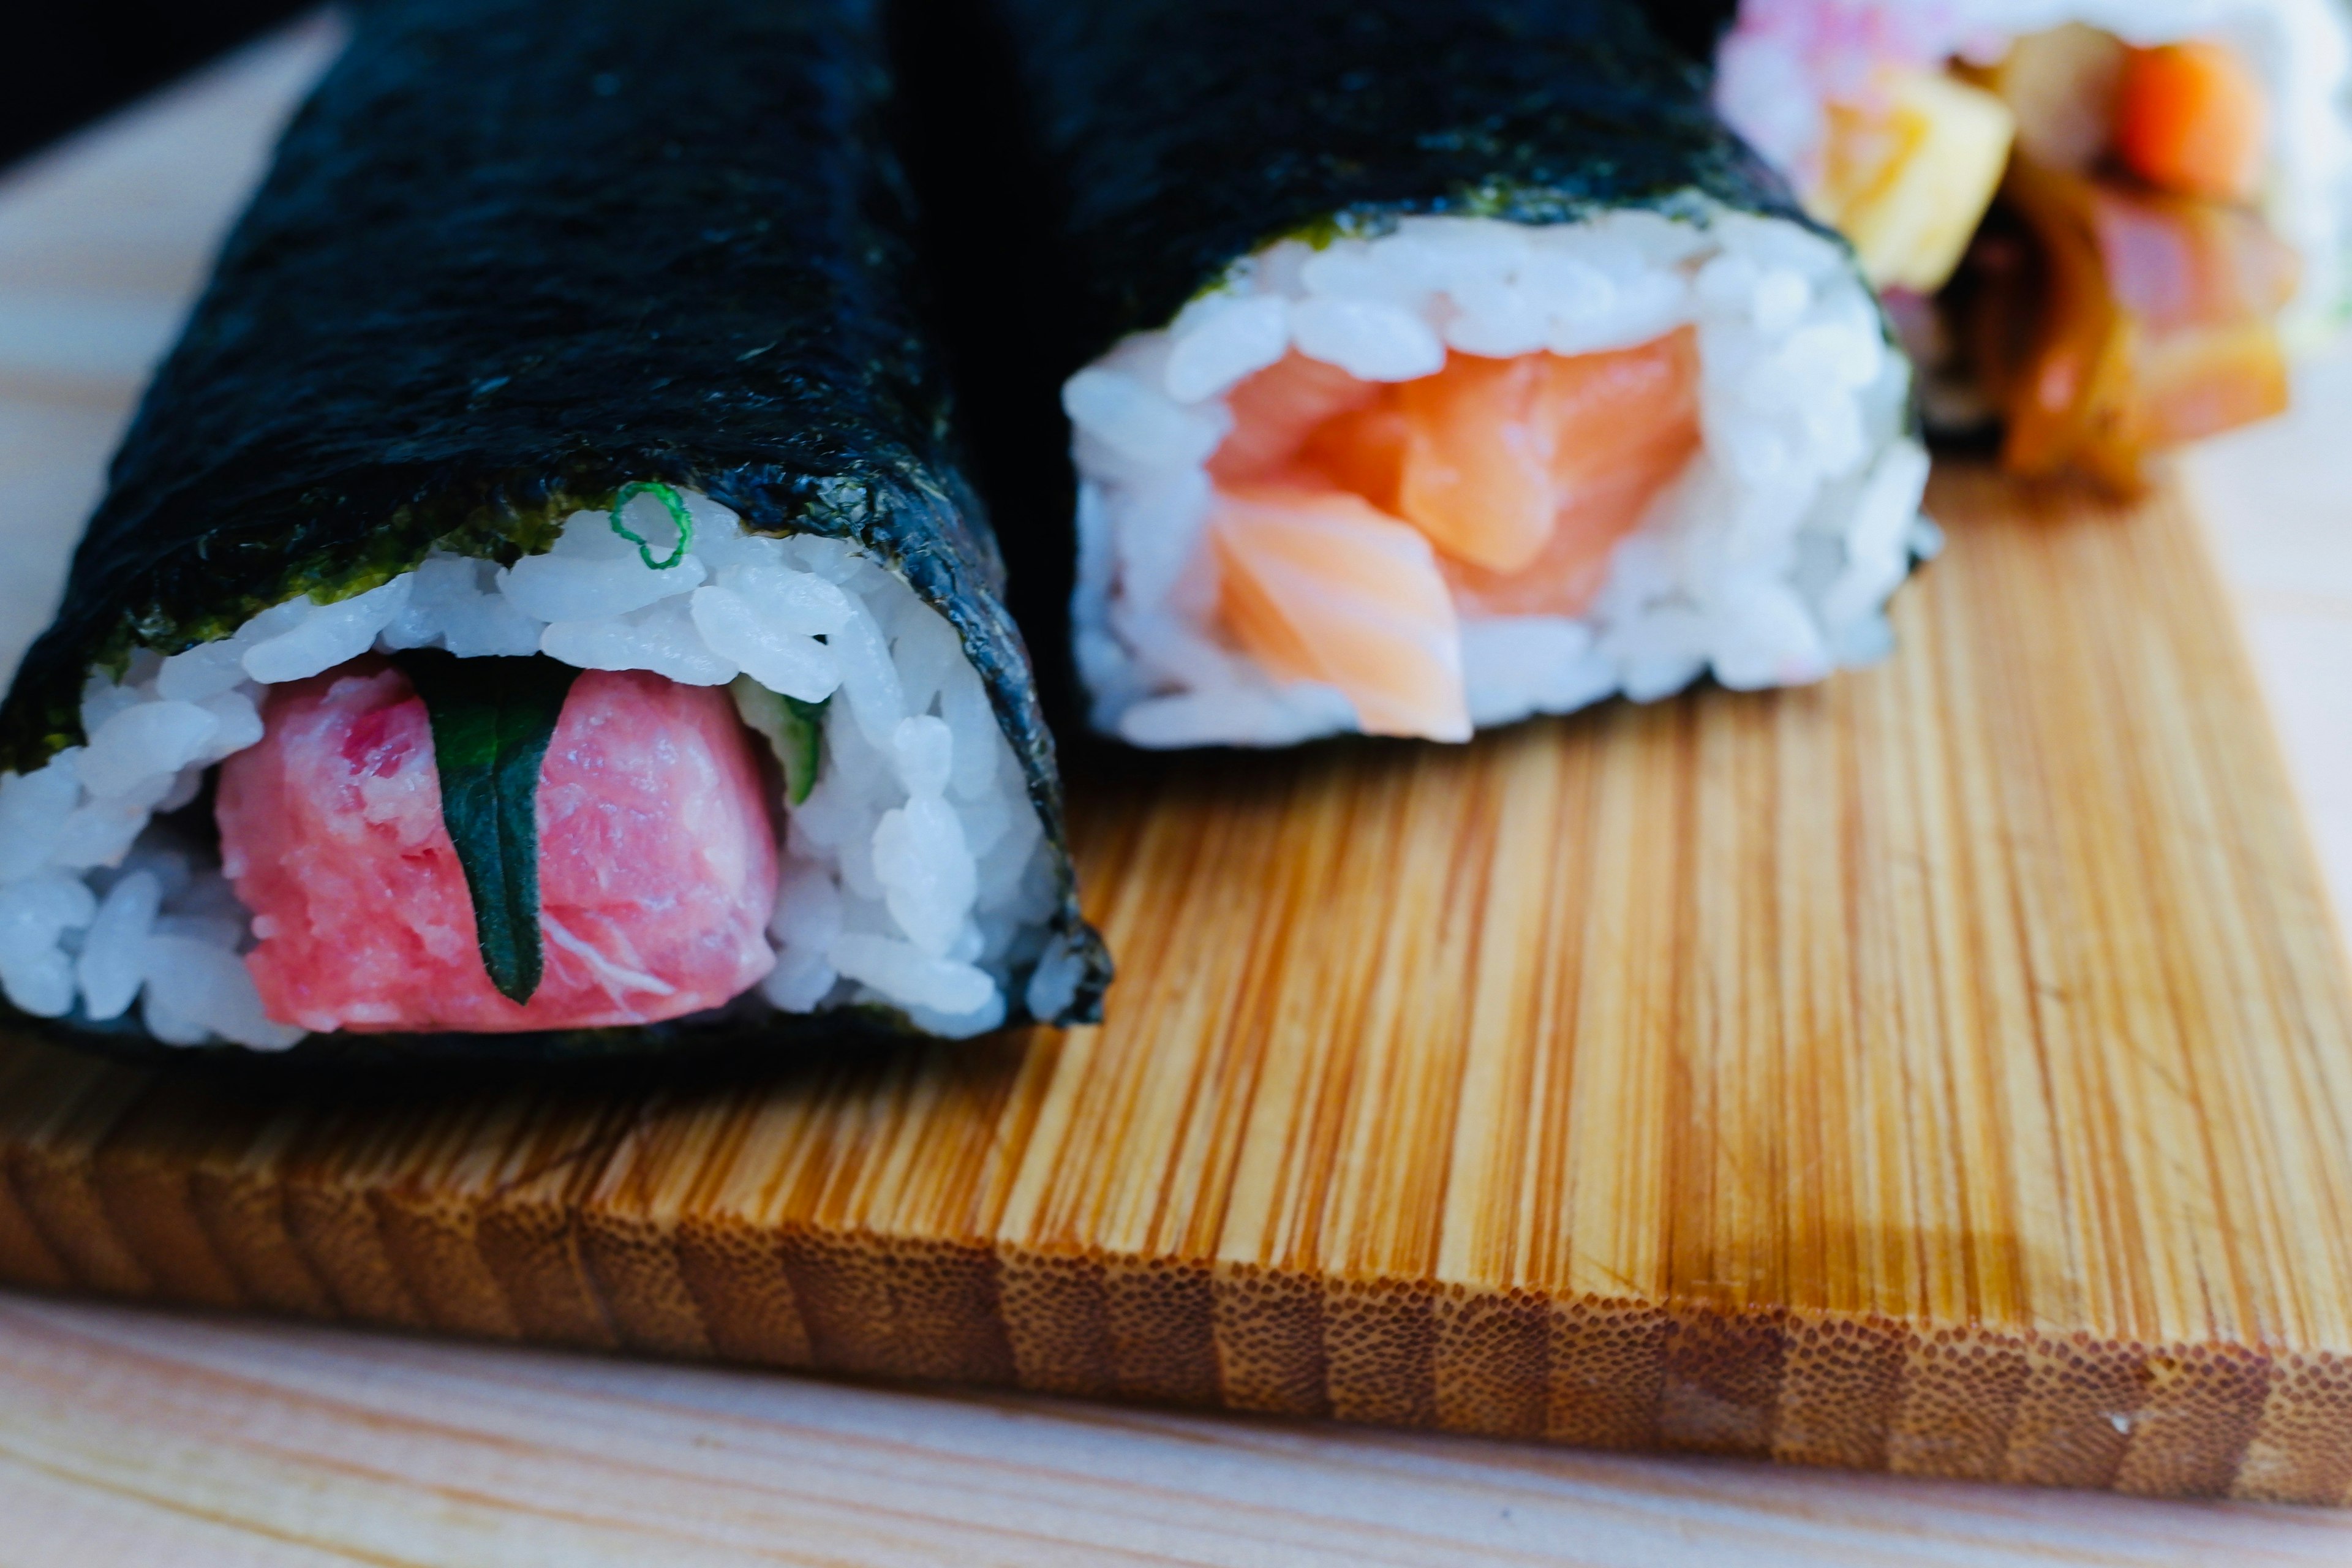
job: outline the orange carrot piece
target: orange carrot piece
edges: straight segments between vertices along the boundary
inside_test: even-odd
[[[2215,42],[2188,42],[2134,51],[2126,64],[2117,100],[2115,148],[2126,168],[2159,188],[2220,201],[2247,203],[2258,194],[2263,175],[2269,132],[2268,108],[2261,83],[2233,51]]]

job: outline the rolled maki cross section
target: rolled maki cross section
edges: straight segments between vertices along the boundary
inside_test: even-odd
[[[1729,121],[1796,183],[1810,210],[1851,237],[1921,367],[1930,424],[1958,431],[1999,426],[2005,466],[2030,475],[2070,469],[2126,490],[2143,481],[2148,454],[2273,415],[2287,405],[2289,353],[2333,331],[2347,308],[2352,145],[2346,92],[2352,77],[2352,19],[2328,0],[1745,0],[1720,47],[1716,98]]]
[[[1936,537],[1917,512],[1927,463],[1908,432],[1908,370],[1846,247],[1811,225],[1708,110],[1700,76],[1650,31],[1639,5],[1583,0],[1305,5],[1276,15],[1227,3],[1071,7],[1013,1],[1011,31],[1027,73],[1093,355],[1063,385],[1078,479],[1075,647],[1097,725],[1139,745],[1283,744],[1341,731],[1463,741],[1477,727],[1577,708],[1613,694],[1659,698],[1706,674],[1741,689],[1811,681],[1889,649],[1884,603]]]
[[[1649,700],[1706,674],[1739,689],[1801,683],[1882,656],[1891,640],[1882,605],[1931,538],[1917,517],[1927,460],[1906,433],[1907,370],[1840,248],[1790,223],[1698,204],[1538,225],[1483,218],[1407,216],[1375,237],[1282,241],[1248,258],[1161,331],[1134,335],[1066,385],[1082,487],[1078,647],[1102,723],[1139,744],[1282,743],[1337,730],[1462,741],[1476,727],[1573,709],[1618,692]]]
[[[91,675],[80,708],[87,741],[0,784],[0,896],[15,917],[0,938],[0,984],[21,1011],[104,1025],[140,1005],[144,1030],[164,1044],[290,1045],[315,1032],[507,1033],[638,1026],[735,1006],[739,1021],[866,1004],[946,1036],[993,1028],[1016,1009],[1052,1018],[1070,1007],[1086,975],[1067,947],[1047,955],[1057,902],[1054,850],[984,685],[948,621],[885,566],[842,540],[746,534],[728,510],[687,491],[692,543],[663,538],[663,569],[650,568],[604,512],[573,513],[549,551],[506,566],[440,551],[375,589],[324,605],[299,597],[254,616],[227,637]],[[527,991],[501,990],[488,953],[490,911],[466,865],[441,719],[462,697],[426,698],[404,666],[420,653],[454,664],[442,679],[488,694],[512,663],[556,664],[565,690],[524,782],[534,900],[512,910],[539,975]],[[621,514],[662,540],[661,509],[641,500]]]
[[[0,983],[21,1011],[107,1024],[140,1002],[146,1032],[164,1043],[281,1047],[323,1031],[507,1033],[643,1026],[738,1005],[743,1019],[863,1003],[895,1011],[926,1031],[961,1036],[997,1026],[1016,1007],[1049,1018],[1070,1007],[1083,973],[1068,955],[1041,964],[1057,903],[1054,851],[985,687],[948,621],[885,566],[842,540],[746,534],[729,510],[688,491],[680,500],[698,524],[657,571],[596,511],[573,513],[549,551],[506,566],[440,551],[380,586],[338,603],[287,600],[215,641],[92,674],[80,706],[87,739],[29,773],[0,775],[1,899],[15,907],[0,949]],[[526,992],[502,991],[487,954],[491,911],[468,874],[441,720],[463,697],[426,698],[403,665],[422,651],[455,665],[441,679],[488,693],[512,663],[557,664],[565,688],[525,784],[531,907],[511,910],[539,975]],[[622,514],[660,539],[660,508],[639,502]],[[215,855],[203,802],[214,767]]]
[[[0,989],[16,1015],[68,1040],[121,1049],[224,1046],[350,1055],[614,1055],[704,1044],[769,1047],[856,1029],[961,1037],[1027,1017],[1071,1023],[1095,1015],[1109,966],[1076,905],[1054,760],[1024,650],[1003,605],[1003,566],[948,445],[948,410],[910,296],[909,214],[877,117],[887,89],[876,16],[865,5],[388,0],[361,11],[353,44],[303,113],[126,440],[55,624],[32,650],[0,717]]]

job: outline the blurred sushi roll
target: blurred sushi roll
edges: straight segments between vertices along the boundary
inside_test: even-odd
[[[858,0],[378,0],[304,111],[126,438],[55,622],[26,658],[0,717],[0,982],[13,1013],[69,1040],[128,1049],[229,1046],[347,1057],[614,1055],[699,1044],[774,1045],[857,1027],[959,1037],[1025,1017],[1073,1022],[1094,1015],[1109,968],[1074,898],[1055,766],[993,541],[956,465],[934,358],[909,301],[911,214],[877,121],[889,88],[875,8]]]
[[[1074,647],[1096,727],[1139,746],[1281,745],[1348,731],[1459,742],[1477,730],[1619,695],[1650,700],[1707,676],[1739,689],[1811,682],[1889,650],[1885,602],[1936,537],[1918,512],[1927,460],[1908,429],[1909,372],[1847,249],[1810,223],[1707,108],[1702,74],[1620,0],[1307,0],[1274,9],[1229,0],[1008,1],[1003,9],[1058,216],[1050,232],[1082,327],[1063,392],[1077,478]]]
[[[2339,326],[2347,304],[2347,204],[2352,204],[2352,134],[2347,123],[2352,19],[2336,0],[1745,0],[1717,47],[1716,101],[1727,121],[1794,183],[1808,210],[1850,237],[1919,363],[1930,426],[1999,428],[2004,466],[2028,475],[2075,470],[2125,491],[2142,484],[2147,454],[2263,417],[2285,406],[2288,355]]]

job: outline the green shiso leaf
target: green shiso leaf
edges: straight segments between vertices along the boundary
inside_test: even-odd
[[[814,787],[821,758],[822,728],[829,700],[813,703],[774,692],[746,675],[730,683],[730,692],[744,723],[767,740],[783,772],[787,800],[793,805],[803,805]]]
[[[467,880],[483,964],[495,988],[518,1005],[527,1003],[542,978],[543,956],[540,922],[536,794],[541,763],[578,668],[542,656],[464,658],[429,648],[403,653],[394,658],[425,704],[433,734],[445,822]]]
[[[805,802],[814,787],[820,762],[822,725],[828,700],[813,704],[787,695],[782,698],[786,716],[778,752],[785,773],[788,799],[794,806]]]

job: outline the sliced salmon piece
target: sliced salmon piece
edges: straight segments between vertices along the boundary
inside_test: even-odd
[[[1234,426],[1207,465],[1213,478],[1221,483],[1247,483],[1265,479],[1293,465],[1315,428],[1334,416],[1377,403],[1385,388],[1380,384],[1361,381],[1344,370],[1291,351],[1281,360],[1244,379],[1227,395]]]
[[[1686,327],[1632,349],[1567,357],[1542,353],[1502,360],[1454,353],[1437,374],[1401,384],[1374,384],[1295,353],[1242,383],[1231,396],[1234,426],[1208,465],[1222,488],[1272,482],[1292,486],[1327,481],[1418,526],[1449,560],[1509,577],[1544,560],[1601,558],[1698,444],[1696,336]],[[1562,527],[1593,536],[1581,545],[1553,552],[1554,534]]]
[[[1550,540],[1558,505],[1551,472],[1559,431],[1540,399],[1547,353],[1496,360],[1454,353],[1439,374],[1397,384],[1393,396],[1408,429],[1395,509],[1450,557],[1496,572],[1514,572],[1534,561]]]
[[[1556,577],[1559,569],[1602,558],[1697,447],[1697,365],[1695,332],[1685,328],[1634,348],[1574,356],[1537,353],[1504,361],[1456,354],[1439,374],[1397,386],[1392,394],[1410,427],[1395,510],[1425,531],[1443,552],[1475,574]],[[1565,595],[1580,605],[1588,591]]]
[[[1362,496],[1380,510],[1394,515],[1400,512],[1399,498],[1412,426],[1392,394],[1369,405],[1326,419],[1309,434],[1299,455],[1305,465],[1339,488]]]
[[[1605,582],[1613,547],[1638,526],[1654,497],[1683,469],[1699,442],[1695,418],[1688,425],[1665,430],[1657,438],[1623,450],[1622,466],[1580,486],[1564,504],[1551,539],[1539,555],[1515,573],[1494,573],[1465,563],[1445,562],[1446,574],[1465,612],[1493,616],[1554,616],[1573,618],[1585,613]]]
[[[1489,552],[1483,557],[1436,540],[1448,556],[1448,574],[1468,606],[1492,615],[1580,615],[1598,591],[1614,544],[1638,525],[1653,499],[1685,465],[1699,445],[1696,338],[1687,328],[1632,349],[1576,356],[1538,354],[1502,363],[1517,367],[1511,380],[1524,385],[1523,436],[1508,453],[1508,479],[1488,484],[1487,493],[1509,497],[1524,482],[1548,510],[1549,525],[1533,553]],[[1521,453],[1542,456],[1544,468],[1528,477]]]
[[[1687,327],[1631,349],[1569,357],[1538,353],[1506,360],[1454,353],[1439,374],[1403,384],[1371,384],[1295,354],[1244,382],[1233,395],[1234,427],[1209,465],[1219,492],[1210,534],[1220,567],[1223,622],[1247,651],[1277,676],[1327,682],[1348,694],[1366,731],[1460,740],[1468,734],[1456,614],[1580,616],[1604,582],[1611,552],[1699,447],[1696,334]]]
[[[1336,489],[1273,484],[1220,488],[1209,531],[1220,572],[1222,620],[1248,653],[1278,677],[1325,682],[1347,694],[1365,732],[1460,742],[1471,736],[1455,608],[1429,543],[1420,531],[1354,495]]]
[[[1698,351],[1695,328],[1685,327],[1645,344],[1614,352],[1568,357],[1545,354],[1544,395],[1557,430],[1553,474],[1559,495],[1559,532],[1584,540],[1579,559],[1603,559],[1620,538],[1635,527],[1651,501],[1685,467],[1700,446]]]

